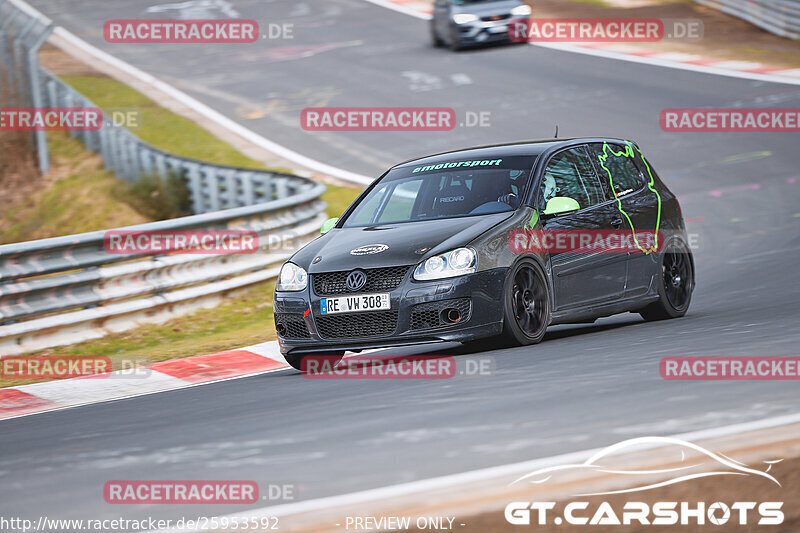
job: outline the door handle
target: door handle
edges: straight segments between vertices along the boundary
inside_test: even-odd
[[[611,225],[615,227],[616,228],[620,227],[622,225],[623,221],[621,218],[616,218],[611,221]]]

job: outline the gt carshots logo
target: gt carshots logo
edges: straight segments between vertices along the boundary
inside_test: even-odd
[[[603,502],[592,509],[587,501],[569,502],[563,509],[562,516],[552,516],[547,512],[556,508],[556,502],[513,502],[507,505],[505,511],[505,520],[514,525],[537,525],[560,524],[605,526],[612,525],[630,525],[637,523],[643,525],[703,525],[707,524],[722,525],[729,523],[733,517],[740,526],[750,524],[752,516],[758,516],[757,525],[778,525],[783,523],[784,515],[781,509],[784,502],[735,502],[730,505],[722,502],[716,502],[709,504],[702,502],[691,504],[687,502],[658,502],[652,505],[645,502],[628,501],[621,512],[616,511],[610,503]]]
[[[355,256],[370,255],[380,253],[388,249],[390,246],[383,244],[373,244],[369,245],[365,245],[350,251],[350,254]]]
[[[743,463],[710,451],[690,442],[664,437],[643,437],[622,442],[604,449],[580,464],[570,464],[543,468],[518,478],[511,485],[524,482],[539,486],[548,483],[557,483],[563,472],[573,475],[581,473],[624,476],[630,488],[609,491],[574,494],[575,497],[592,497],[649,491],[702,478],[731,475],[761,478],[780,487],[780,483],[769,473],[773,465],[782,460],[764,461],[767,466],[764,471],[752,468]],[[560,505],[553,501],[513,501],[506,506],[503,517],[512,525],[559,525],[563,524],[599,526],[618,525],[711,525],[738,524],[776,525],[784,523],[783,502],[737,501],[733,502],[713,501],[629,501],[615,506],[607,501],[573,501]],[[681,463],[681,466],[661,469],[626,469],[610,462],[612,457],[635,451],[641,452],[643,448],[655,448],[664,455],[671,457],[668,452],[680,452],[680,460],[665,460],[665,464]],[[664,475],[662,481],[652,481],[657,475]]]

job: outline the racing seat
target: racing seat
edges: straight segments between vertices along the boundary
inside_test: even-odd
[[[436,204],[434,208],[434,212],[437,217],[447,217],[467,214],[474,206],[469,204],[475,203],[472,198],[472,193],[463,180],[451,182],[440,191],[435,200]]]

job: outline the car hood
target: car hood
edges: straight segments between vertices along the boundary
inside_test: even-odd
[[[432,256],[467,244],[483,233],[512,216],[513,211],[487,215],[360,227],[333,229],[309,244],[295,254],[291,261],[314,273],[366,268],[413,265]],[[322,257],[319,261],[312,264],[316,257]]]
[[[506,0],[494,2],[478,3],[453,6],[453,13],[470,13],[480,17],[507,14],[514,8],[522,4],[519,0]]]

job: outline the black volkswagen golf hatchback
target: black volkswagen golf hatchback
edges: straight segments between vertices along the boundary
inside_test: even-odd
[[[298,369],[307,354],[340,355],[349,350],[449,341],[466,342],[495,336],[507,346],[539,343],[550,323],[591,322],[597,318],[624,312],[638,312],[648,321],[685,315],[694,289],[694,264],[678,200],[663,183],[635,143],[619,139],[586,138],[527,142],[467,149],[434,155],[399,164],[374,181],[339,218],[326,221],[321,236],[294,254],[281,270],[275,293],[275,325],[286,361]]]

